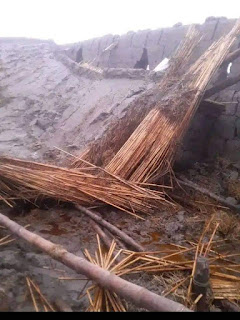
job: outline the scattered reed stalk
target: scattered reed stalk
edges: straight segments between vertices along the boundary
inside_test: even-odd
[[[86,311],[97,312],[102,311],[111,312],[109,311],[120,312],[125,312],[126,308],[124,304],[120,298],[117,294],[101,287],[96,285],[91,287],[93,292],[90,294],[90,288],[87,289],[87,294],[90,304]],[[89,253],[87,249],[85,249],[85,255],[88,260],[92,263],[98,265],[106,270],[110,270],[110,268],[116,259],[116,256],[113,255],[116,245],[115,241],[112,241],[111,245],[108,252],[103,252],[98,234],[97,235],[97,240],[98,248],[95,254],[95,258]],[[116,275],[118,273],[116,269],[115,271]]]
[[[46,298],[45,298],[37,284],[31,279],[28,277],[26,277],[26,280],[27,284],[31,297],[34,307],[35,311],[37,312],[41,311],[37,303],[37,300],[40,300],[42,305],[43,310],[46,312],[50,311],[55,312],[55,310]],[[37,293],[37,298],[36,296]]]

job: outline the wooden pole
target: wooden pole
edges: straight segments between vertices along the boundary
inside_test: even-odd
[[[101,228],[94,220],[90,219],[90,223],[93,228],[95,231],[99,236],[102,240],[105,245],[108,249],[110,248],[111,244],[112,241],[110,239],[106,234]]]
[[[92,226],[95,231],[99,236],[108,250],[110,249],[112,242],[110,238],[108,236],[94,220],[90,219],[89,219]],[[116,262],[119,263],[121,260],[119,256],[116,258]],[[114,255],[115,257],[115,254]]]
[[[120,237],[124,242],[132,247],[137,251],[139,252],[143,252],[145,251],[143,247],[134,240],[124,232],[116,227],[105,220],[100,216],[80,205],[76,205],[76,208],[88,216],[93,220],[110,231],[114,234]]]
[[[54,259],[59,261],[75,271],[84,275],[97,283],[104,288],[105,288],[114,292],[127,300],[129,300],[137,306],[152,311],[191,311],[183,305],[158,295],[144,288],[129,282],[102,268],[89,262],[85,259],[70,253],[60,245],[57,245],[27,230],[7,217],[0,213],[0,224],[7,228],[15,235],[25,240],[29,243],[35,246],[51,256]]]

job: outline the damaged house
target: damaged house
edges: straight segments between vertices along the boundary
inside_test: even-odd
[[[201,25],[186,26],[178,24],[171,28],[130,32],[122,36],[110,35],[69,45],[57,45],[52,41],[18,38],[0,38],[0,117],[1,121],[0,140],[0,311],[7,311],[204,311],[240,311],[239,269],[240,265],[238,248],[240,223],[238,215],[240,208],[240,23],[236,19],[216,18],[210,17]]]

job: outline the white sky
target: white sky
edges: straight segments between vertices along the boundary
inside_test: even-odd
[[[26,37],[46,39],[53,39],[56,43],[60,44],[76,42],[108,34],[122,34],[127,32],[148,29],[156,29],[162,27],[169,27],[178,22],[185,24],[194,23],[202,23],[208,16],[225,16],[229,18],[237,18],[240,13],[240,0],[146,0],[56,0],[0,0],[0,37]]]

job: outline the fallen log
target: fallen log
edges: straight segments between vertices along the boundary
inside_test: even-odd
[[[219,196],[204,188],[189,180],[185,178],[181,178],[181,180],[179,179],[177,179],[180,184],[191,188],[213,199],[227,207],[239,213],[240,213],[240,207],[239,205],[235,205],[230,203],[225,199],[223,197]]]
[[[219,92],[235,84],[240,81],[240,75],[233,77],[231,77],[217,84],[211,88],[205,91],[205,93],[203,97],[203,99],[206,99]]]
[[[60,245],[57,245],[27,230],[7,217],[0,213],[0,224],[7,228],[15,235],[40,249],[51,256],[54,259],[59,261],[70,268],[94,281],[104,288],[105,288],[114,292],[125,299],[129,300],[137,306],[152,311],[183,311],[191,311],[181,304],[175,302],[151,292],[144,288],[129,282],[101,268],[100,267],[89,262],[85,259],[70,253]]]
[[[145,251],[145,249],[139,244],[124,232],[108,222],[101,217],[96,214],[88,209],[80,205],[76,205],[76,208],[99,224],[107,229],[114,234],[118,236],[127,244],[134,248],[136,251],[141,252]]]

